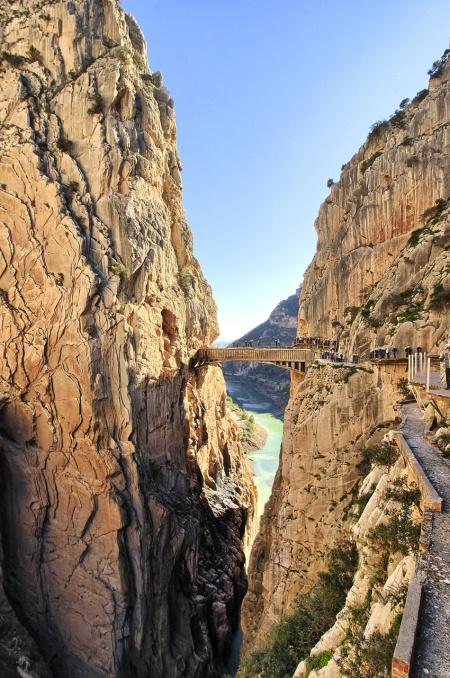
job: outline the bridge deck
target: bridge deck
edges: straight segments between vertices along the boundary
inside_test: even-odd
[[[290,369],[294,369],[298,371],[305,372],[307,368],[316,358],[317,351],[311,349],[289,348],[254,348],[250,347],[238,348],[209,348],[200,350],[196,357],[196,363],[201,364],[210,362],[243,361],[265,363],[273,364]]]

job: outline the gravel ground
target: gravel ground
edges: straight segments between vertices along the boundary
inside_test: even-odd
[[[401,413],[404,423],[401,430],[419,462],[437,491],[444,500],[444,509],[442,513],[433,513],[432,541],[428,557],[424,560],[427,578],[424,588],[415,658],[411,678],[450,678],[450,462],[443,458],[439,450],[428,443],[424,437],[428,425],[422,419],[421,412],[416,403],[401,405]]]

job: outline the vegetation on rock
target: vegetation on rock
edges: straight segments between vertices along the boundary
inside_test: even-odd
[[[333,624],[337,613],[343,606],[346,595],[352,584],[358,561],[357,551],[354,542],[346,541],[330,551],[328,571],[319,573],[317,583],[308,593],[302,594],[296,600],[291,614],[283,616],[279,622],[272,628],[266,647],[245,657],[238,674],[238,678],[291,678],[299,662],[306,657],[324,632]],[[320,659],[312,660],[311,669],[315,661],[325,666],[330,658],[327,653],[321,655]]]

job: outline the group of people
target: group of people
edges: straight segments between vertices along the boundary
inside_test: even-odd
[[[374,349],[370,351],[370,360],[387,359],[396,359],[400,355],[397,347],[384,346],[380,347]]]
[[[263,342],[260,340],[249,340],[241,342],[236,341],[231,344],[231,348],[251,348],[255,346],[267,347],[271,344],[272,346],[277,348],[281,346],[281,339],[275,339],[271,342]]]
[[[336,362],[340,363],[344,362],[344,354],[341,352],[337,352],[334,350],[330,350],[332,351],[323,351],[322,350],[320,358],[324,360],[328,360],[332,362]]]
[[[336,351],[337,347],[337,339],[327,339],[320,337],[316,336],[312,337],[308,336],[297,336],[294,343],[294,346],[302,345],[311,346],[316,346],[324,348],[328,348],[332,351]]]
[[[399,351],[397,347],[388,346],[384,346],[370,350],[370,360],[385,359],[397,359],[399,356]],[[411,355],[423,353],[423,348],[419,346],[415,348],[409,345],[404,347],[404,352],[406,357]]]
[[[441,385],[446,389],[450,389],[450,341],[444,348],[439,357],[440,365],[440,369]]]

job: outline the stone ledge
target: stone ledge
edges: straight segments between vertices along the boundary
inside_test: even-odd
[[[422,585],[417,575],[411,581],[409,585],[399,634],[392,661],[391,678],[409,678],[415,643],[421,603],[422,597]]]
[[[417,459],[416,458],[403,435],[400,431],[393,431],[391,435],[393,440],[395,441],[400,451],[405,462],[411,471],[421,492],[422,498],[423,510],[427,509],[433,511],[441,512],[443,507],[443,500],[438,494],[429,480]]]

